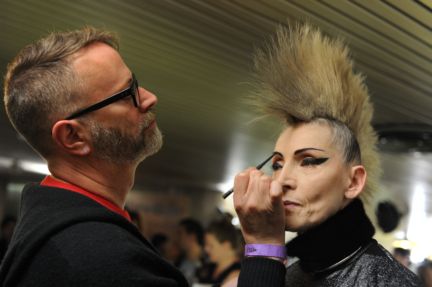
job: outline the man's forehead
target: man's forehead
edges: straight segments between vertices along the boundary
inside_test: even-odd
[[[79,76],[90,93],[97,91],[103,94],[107,94],[114,93],[125,88],[130,83],[131,73],[121,57],[117,50],[106,44],[99,42],[95,42],[77,52],[72,59],[72,66],[78,76]]]
[[[108,45],[104,43],[99,42],[95,42],[81,49],[72,55],[71,56],[71,61],[74,67],[78,70],[83,69],[87,69],[93,65],[98,66],[109,66],[113,64],[113,60],[123,62],[120,55],[115,49]]]

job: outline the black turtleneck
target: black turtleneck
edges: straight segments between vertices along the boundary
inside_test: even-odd
[[[375,231],[373,226],[366,214],[361,200],[355,199],[353,202],[321,224],[299,235],[287,244],[287,255],[300,258],[300,267],[307,272],[317,272],[331,266],[352,254],[362,246],[364,246],[370,242]]]
[[[418,282],[416,275],[397,262],[387,251],[372,238],[374,234],[374,228],[366,215],[361,201],[356,199],[343,209],[321,224],[301,234],[286,245],[288,255],[299,257],[299,261],[290,265],[286,271],[283,264],[278,261],[262,257],[247,257],[243,260],[242,267],[238,283],[238,287],[273,287],[294,286],[299,287],[322,286],[397,286],[416,287],[421,286]]]

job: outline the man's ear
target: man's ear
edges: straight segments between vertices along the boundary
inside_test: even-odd
[[[367,174],[365,168],[361,165],[357,165],[352,167],[351,166],[350,175],[350,182],[348,187],[344,194],[346,198],[351,199],[353,199],[357,197],[363,190],[366,183]]]
[[[85,131],[83,127],[79,122],[72,120],[60,120],[53,125],[52,130],[52,137],[55,143],[64,151],[71,154],[82,156],[90,154],[91,148],[87,139]]]

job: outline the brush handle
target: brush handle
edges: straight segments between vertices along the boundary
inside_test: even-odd
[[[226,192],[222,195],[223,199],[225,199],[232,193],[234,193],[232,192],[234,191],[232,187],[230,190]]]
[[[255,167],[257,168],[255,169],[259,170],[271,159],[272,159],[275,154],[274,152],[267,158],[264,161]],[[233,193],[234,189],[232,187],[230,190],[226,192],[222,195],[223,199],[225,199],[230,195]]]

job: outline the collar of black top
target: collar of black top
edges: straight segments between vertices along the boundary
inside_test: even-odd
[[[287,255],[300,258],[300,267],[307,272],[318,272],[338,263],[358,251],[361,247],[366,245],[371,242],[375,231],[373,226],[366,214],[360,199],[355,199],[353,202],[321,224],[299,235],[287,244]]]

